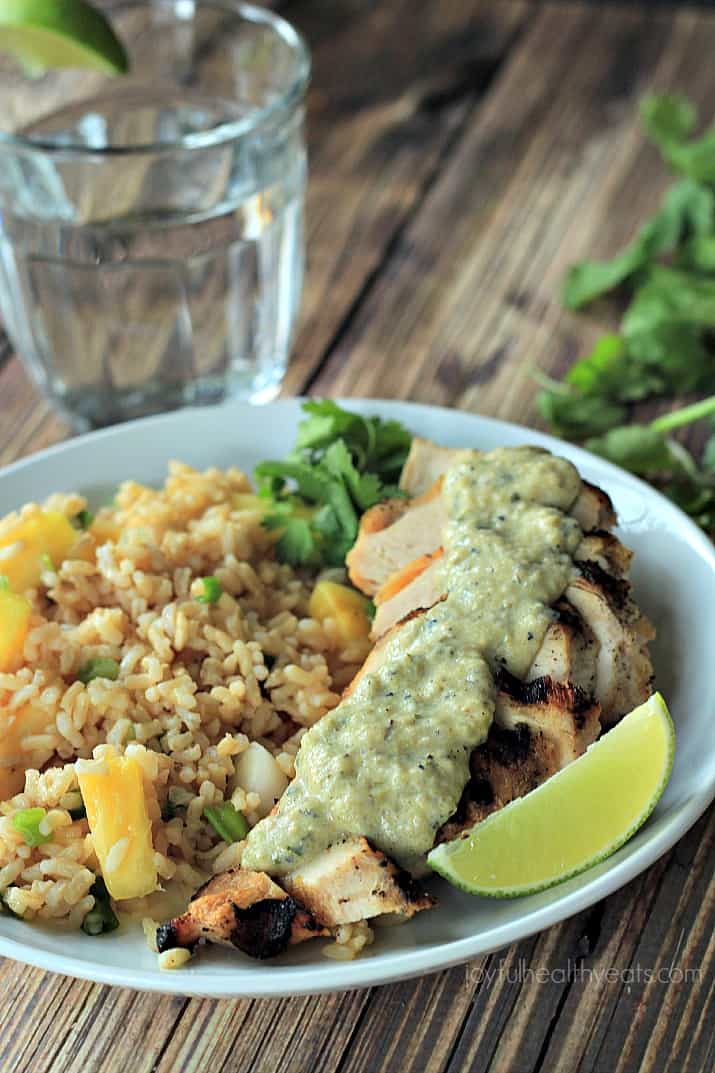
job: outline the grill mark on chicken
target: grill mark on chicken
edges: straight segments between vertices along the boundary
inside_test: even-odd
[[[650,691],[652,672],[644,644],[653,631],[631,599],[627,575],[631,554],[607,528],[616,523],[612,505],[606,493],[584,481],[582,491],[571,511],[585,533],[574,557],[581,575],[555,606],[555,624],[548,630],[552,669],[562,671],[564,679],[545,673],[530,674],[531,680],[522,681],[501,668],[496,676],[498,690],[495,717],[486,739],[470,756],[470,777],[454,814],[438,832],[434,843],[453,839],[516,798],[528,793],[584,751],[600,732],[599,705],[593,698],[597,659],[605,725],[615,722],[626,697],[644,699]],[[263,873],[248,873],[268,882],[273,897],[257,898],[252,905],[234,905],[229,892],[223,892],[225,905],[212,917],[205,899],[220,876],[198,891],[185,914],[161,927],[160,950],[179,945],[192,947],[202,940],[228,943],[255,957],[270,957],[292,943],[328,933],[328,928],[393,911],[407,916],[436,904],[414,879],[363,838],[333,845],[317,859],[281,878],[282,887]],[[437,448],[425,441],[414,441],[400,485],[412,494],[421,493],[422,516],[433,523],[440,518],[434,484],[463,452]],[[411,503],[395,499],[369,510],[361,521],[360,536],[379,534],[398,523],[406,532]],[[594,607],[612,618],[611,633],[622,628],[626,641],[614,647],[613,674],[629,674],[632,680],[624,691],[604,688],[603,623],[597,622]],[[385,562],[393,566],[391,552],[376,570],[357,543],[349,560],[351,579],[368,593],[385,584]],[[445,597],[443,592],[426,593],[423,579],[421,607],[411,607],[405,588],[400,593],[405,614],[383,634],[356,678],[375,664],[387,635]],[[422,530],[412,544],[426,556],[441,545]],[[623,661],[623,652],[636,652],[641,660],[634,669]]]
[[[421,888],[409,874],[398,866],[364,837],[339,842],[282,878],[281,883],[319,921],[330,928],[387,913],[395,913],[407,918],[434,905],[434,899]]]
[[[575,554],[576,561],[581,562],[585,561],[595,563],[607,574],[619,578],[626,578],[634,554],[621,543],[616,536],[608,531],[598,529],[585,535]]]
[[[159,926],[156,937],[159,953],[179,946],[193,951],[200,941],[232,946],[255,959],[267,959],[283,952],[288,946],[328,933],[303,906],[264,873],[232,869],[210,880],[195,892],[185,913]]]
[[[519,724],[513,729],[505,728],[496,723],[493,728],[494,732],[489,743],[488,751],[498,763],[505,767],[515,767],[523,763],[527,758],[531,743],[531,734],[526,724]],[[493,800],[493,791],[490,796]]]
[[[579,630],[581,626],[581,620],[573,607],[566,600],[562,599],[553,606],[557,616],[557,621],[561,624],[573,630]]]
[[[615,577],[605,572],[597,563],[590,561],[582,561],[579,565],[581,575],[605,592],[614,608],[621,610],[626,608],[631,586],[627,581]]]
[[[487,741],[473,751],[470,761],[470,778],[464,790],[456,811],[437,833],[435,844],[450,841],[462,835],[513,800],[531,791],[559,768],[553,758],[553,751],[541,733],[532,731],[526,724],[520,724],[512,729],[502,727],[495,722],[490,730]]]
[[[462,795],[458,808],[438,833],[436,842],[452,840],[513,800],[528,793],[584,752],[600,731],[598,707],[583,691],[568,683],[556,683],[547,677],[524,683],[501,669],[497,675],[499,689],[495,718],[485,742],[473,751],[470,761],[470,779]]]
[[[593,708],[593,701],[583,690],[570,683],[553,682],[549,677],[542,677],[529,681],[521,681],[502,668],[496,673],[497,689],[522,705],[542,705],[548,703],[553,703],[568,710],[572,715],[582,717],[584,712]]]

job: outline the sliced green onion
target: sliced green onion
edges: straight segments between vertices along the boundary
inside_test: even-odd
[[[365,610],[367,617],[372,621],[374,620],[376,613],[377,608],[373,600],[368,599],[366,603]]]
[[[117,680],[119,673],[119,664],[115,659],[101,657],[89,660],[79,669],[76,679],[85,684],[96,678],[104,678],[113,681]]]
[[[5,574],[0,574],[0,591],[9,591],[10,585],[9,579]]]
[[[77,528],[83,530],[87,530],[92,524],[94,520],[94,515],[89,510],[83,509],[76,514],[72,520],[72,524]]]
[[[52,841],[52,834],[43,834],[39,828],[46,815],[45,809],[37,807],[18,810],[13,816],[12,821],[13,826],[22,836],[26,844],[33,848]]]
[[[203,593],[196,597],[197,601],[206,604],[214,604],[219,600],[223,592],[221,584],[217,578],[213,576],[208,576],[201,579],[203,587]]]
[[[90,891],[95,899],[94,907],[85,915],[81,928],[87,934],[93,936],[112,931],[119,927],[119,921],[112,908],[109,895],[104,880],[98,876]]]
[[[243,814],[235,809],[231,802],[225,802],[217,806],[209,806],[204,809],[204,815],[221,839],[230,843],[242,840],[248,833],[248,824]]]

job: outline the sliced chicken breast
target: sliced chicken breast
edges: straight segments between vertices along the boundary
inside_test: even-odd
[[[401,486],[417,497],[409,500],[392,500],[368,510],[361,520],[358,537],[346,560],[351,582],[367,595],[374,596],[394,577],[424,557],[432,555],[441,547],[446,516],[441,494],[441,481],[447,469],[461,457],[468,457],[470,452],[439,447],[424,440],[415,439],[404,468]],[[629,562],[630,554],[616,539],[605,532],[616,520],[609,496],[594,486],[584,482],[582,490],[571,511],[586,534],[597,529],[590,547],[584,549],[583,558],[602,558],[607,564],[611,557],[621,570],[624,559]],[[400,613],[385,608],[372,635],[377,636],[400,618]],[[430,485],[423,485],[427,477],[435,477]],[[399,609],[406,603],[403,597],[395,606]],[[412,606],[429,606],[412,599]]]
[[[265,873],[233,869],[214,877],[194,894],[185,913],[160,926],[157,931],[157,945],[160,953],[179,946],[192,950],[199,942],[217,943],[234,947],[254,958],[263,959],[275,956],[291,945],[329,933],[312,915]]]
[[[569,683],[579,688],[588,696],[593,696],[595,686],[598,643],[588,627],[581,621],[575,609],[563,598],[553,607],[558,618],[547,630],[540,648],[527,674],[527,682],[546,676],[556,683]]]
[[[503,673],[500,677],[495,718],[486,741],[473,752],[470,761],[470,777],[455,815],[438,832],[436,842],[452,840],[513,800],[528,793],[584,752],[600,733],[599,707],[588,699],[587,695],[575,687],[552,682],[547,676],[525,684]]]
[[[557,771],[582,754],[598,738],[601,728],[599,706],[582,690],[570,683],[554,681],[548,677],[542,677],[529,682],[522,682],[503,670],[498,676],[498,687],[495,720],[502,728],[513,729],[519,725],[526,725],[533,733],[541,733],[554,745]]]
[[[585,535],[575,554],[576,562],[593,562],[600,566],[603,571],[619,579],[627,576],[633,556],[633,552],[622,544],[620,540],[611,533],[600,529]]]
[[[441,544],[441,535],[448,520],[441,495],[441,481],[438,480],[424,495],[412,500],[391,500],[384,504],[378,504],[366,512],[361,519],[359,537],[346,559],[349,575],[354,585],[368,595],[374,596],[389,578],[408,564],[435,551]]]
[[[432,558],[427,567],[397,592],[386,600],[376,605],[376,611],[371,630],[371,638],[377,639],[406,617],[416,610],[427,610],[444,597],[444,589],[440,558]]]
[[[386,914],[398,914],[406,918],[434,906],[435,902],[413,879],[362,837],[334,845],[301,868],[282,878],[280,885],[265,873],[234,868],[217,876],[196,892],[185,913],[160,926],[157,932],[157,945],[160,952],[178,947],[193,950],[198,943],[205,942],[231,946],[254,958],[263,959],[276,956],[288,947],[312,938],[329,935],[336,926]]]
[[[471,452],[466,449],[454,449],[442,447],[422,438],[415,437],[401,474],[400,487],[410,496],[421,496],[462,457],[468,457]],[[584,480],[582,491],[572,509],[572,513],[585,532],[597,529],[610,529],[616,521],[612,503],[607,493]]]
[[[569,584],[565,595],[596,639],[598,646],[594,695],[601,706],[603,725],[609,726],[646,699],[652,690],[653,668],[645,643],[655,635],[652,627],[629,597],[629,583],[606,574],[596,563],[582,563],[581,567],[582,575]]]
[[[456,449],[440,446],[426,439],[414,437],[400,477],[400,488],[412,497],[419,496],[427,492],[446,471],[462,457],[468,457],[471,452],[467,449]]]
[[[409,874],[400,869],[381,852],[373,848],[364,837],[340,842],[282,879],[283,884],[296,900],[309,909],[315,919],[330,927],[390,913],[410,917],[420,910],[429,909],[435,904],[433,898],[419,887]]]

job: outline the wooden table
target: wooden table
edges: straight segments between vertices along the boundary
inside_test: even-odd
[[[715,16],[695,9],[644,9],[506,0],[299,0],[284,6],[313,47],[315,68],[309,108],[312,177],[309,200],[309,271],[302,322],[285,392],[399,397],[434,402],[537,424],[530,362],[558,374],[603,331],[604,317],[565,314],[558,303],[559,282],[568,263],[586,253],[608,253],[629,236],[637,219],[656,205],[667,178],[639,134],[636,112],[640,94],[651,88],[683,88],[711,116],[715,90]],[[0,1069],[5,1073],[172,1073],[179,1070],[272,1073],[405,1073],[412,1071],[672,1071],[694,1073],[713,1067],[715,885],[710,882],[715,824],[711,811],[667,856],[607,901],[507,950],[422,979],[360,992],[278,1001],[213,1002],[136,994],[51,975],[7,961],[0,962]],[[7,346],[0,353],[0,465],[58,440],[68,432],[36,394]]]

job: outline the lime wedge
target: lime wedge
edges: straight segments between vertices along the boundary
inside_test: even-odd
[[[533,791],[488,817],[468,834],[448,843],[437,846],[428,856],[429,865],[451,883],[472,894],[506,898],[537,892],[560,882],[603,860],[624,844],[647,819],[664,790],[670,774],[675,746],[675,730],[663,697],[656,693],[644,704],[632,711],[584,754]]]
[[[62,68],[88,68],[111,74],[125,72],[129,66],[126,51],[103,14],[84,0],[0,0],[0,50],[11,53],[30,74],[40,74],[49,69]]]

